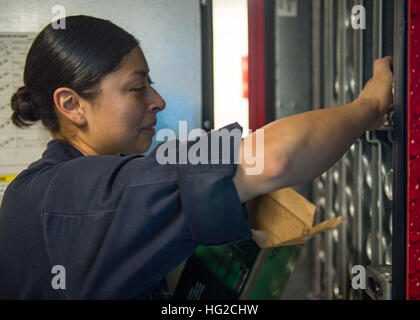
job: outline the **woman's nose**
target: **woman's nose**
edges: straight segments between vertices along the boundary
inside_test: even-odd
[[[159,112],[165,109],[166,105],[166,102],[154,88],[151,89],[154,91],[154,96],[149,106],[149,110],[156,112]]]

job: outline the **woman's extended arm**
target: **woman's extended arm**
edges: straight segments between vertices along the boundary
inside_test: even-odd
[[[376,129],[382,125],[388,112],[392,106],[392,85],[393,81],[392,68],[392,60],[389,56],[375,61],[373,77],[365,86],[358,99],[347,105],[307,112],[273,122],[264,127],[264,152],[256,155],[256,161],[264,164],[264,171],[258,175],[249,175],[249,170],[252,165],[248,165],[243,160],[234,178],[234,182],[241,200],[243,202],[262,194],[286,187],[300,184],[313,179],[320,175],[336,163],[365,131]],[[258,150],[255,146],[255,133],[244,139],[242,146],[242,159],[244,159],[244,152],[249,152],[246,147],[247,139],[253,139],[254,150]]]

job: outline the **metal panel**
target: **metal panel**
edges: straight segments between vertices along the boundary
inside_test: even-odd
[[[266,66],[267,76],[273,75],[272,79],[266,78],[266,86],[268,90],[274,80],[272,96],[267,89],[266,106],[267,122],[311,110],[312,103],[312,86],[317,84],[308,76],[311,72],[312,64],[312,45],[311,36],[313,31],[311,27],[312,1],[280,1],[265,1],[266,5]],[[282,296],[282,299],[300,299],[306,296],[312,287],[313,271],[311,258],[312,254],[312,243],[304,246],[299,260]],[[311,201],[312,195],[312,183],[308,183],[294,187],[295,190]],[[274,65],[267,65],[272,59],[267,57],[270,52],[271,36],[274,41],[273,51]],[[268,21],[274,17],[274,34],[270,33]],[[269,8],[274,2],[274,9],[271,13]],[[271,104],[273,97],[275,108]],[[275,116],[271,120],[271,114]]]
[[[302,112],[311,110],[312,98],[312,83],[311,78],[307,76],[311,69],[311,48],[312,44],[311,39],[311,2],[301,1],[298,8],[298,15],[295,17],[286,17],[276,14],[275,19],[275,92],[275,113],[276,119],[287,117]],[[278,12],[282,1],[277,1],[276,12]]]
[[[311,11],[312,7],[310,1],[302,1],[298,2],[297,16],[285,16],[281,15],[282,1],[276,1],[274,26],[275,30],[274,37],[274,54],[275,72],[274,81],[275,119],[281,119],[296,114],[311,110],[312,100],[312,79],[307,75],[311,72],[312,63],[311,20]],[[296,190],[307,198],[311,199],[311,184],[300,185],[295,187]],[[267,88],[271,84],[267,80],[266,84]]]
[[[391,265],[392,221],[392,148],[391,125],[381,131],[366,132],[334,166],[314,182],[314,197],[320,219],[324,220],[340,216],[347,216],[348,220],[339,229],[318,236],[315,254],[316,270],[323,270],[312,294],[311,298],[332,299],[363,299],[369,297],[359,290],[355,291],[351,288],[352,269],[354,265],[370,266],[370,270],[375,270],[384,264]],[[339,1],[325,0],[321,2],[322,10],[323,39],[321,48],[323,56],[323,107],[333,107],[351,102],[358,96],[369,73],[364,69],[372,67],[374,59],[382,55],[383,41],[383,0],[362,1],[352,0]],[[351,26],[351,8],[359,4],[364,5],[373,16],[373,23],[365,30],[354,30]]]

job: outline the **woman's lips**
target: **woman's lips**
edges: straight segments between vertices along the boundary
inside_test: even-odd
[[[141,127],[140,132],[147,135],[154,136],[155,134],[155,129],[153,128],[142,128]]]

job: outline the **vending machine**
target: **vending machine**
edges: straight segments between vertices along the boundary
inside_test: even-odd
[[[255,130],[274,120],[314,109],[328,108],[349,103],[355,99],[371,76],[375,59],[392,55],[394,63],[394,99],[393,110],[384,126],[378,130],[365,132],[348,151],[340,161],[310,184],[293,187],[316,205],[315,223],[344,215],[348,219],[338,229],[318,235],[305,246],[282,247],[274,250],[260,249],[251,243],[218,248],[199,248],[192,259],[188,261],[177,292],[178,297],[193,299],[225,297],[233,299],[296,299],[409,300],[420,299],[420,155],[420,112],[419,103],[420,89],[417,75],[420,70],[420,2],[415,0],[316,0],[310,1],[288,0],[265,1],[248,0],[249,35],[249,127]],[[192,265],[200,265],[201,276],[192,275]],[[296,288],[298,295],[291,295],[287,288]],[[303,274],[309,274],[311,278],[309,287]],[[299,269],[304,271],[293,277]]]

